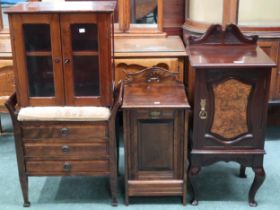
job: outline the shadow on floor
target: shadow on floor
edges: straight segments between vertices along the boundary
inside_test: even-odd
[[[110,199],[109,184],[109,179],[105,177],[48,177],[45,182],[40,194],[38,201],[38,203],[50,203],[48,202],[57,203],[92,203],[90,202],[108,204],[112,200]]]

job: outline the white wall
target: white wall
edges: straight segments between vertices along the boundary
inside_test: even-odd
[[[207,23],[222,23],[223,15],[223,0],[189,0],[189,12],[188,17],[192,20]]]
[[[240,0],[239,5],[239,19],[238,21],[239,25],[256,26],[280,26],[280,0]]]

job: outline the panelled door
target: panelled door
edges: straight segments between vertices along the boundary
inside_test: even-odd
[[[183,171],[182,165],[183,159],[182,160],[183,155],[184,141],[182,137],[184,132],[182,128],[184,124],[182,111],[180,112],[173,110],[145,110],[141,109],[141,110],[131,112],[132,115],[131,128],[132,129],[129,155],[130,157],[130,169],[129,179],[133,180],[170,179],[181,179]]]
[[[15,64],[18,71],[16,72],[17,76],[17,90],[20,106],[56,105],[64,104],[64,98],[63,75],[61,63],[61,50],[60,35],[59,16],[55,14],[41,14],[19,15],[21,14],[10,17],[16,20],[9,22],[13,23],[10,27],[15,35],[12,39],[14,39],[14,44],[13,48],[17,48],[12,52],[19,54],[15,56]]]
[[[111,37],[109,36],[111,28],[110,21],[106,20],[107,16],[102,14],[97,15],[91,14],[81,14],[77,15],[73,14],[63,14],[60,19],[61,27],[62,46],[65,83],[66,104],[71,105],[87,105],[91,104],[100,105],[110,105],[112,93],[110,81],[112,81],[112,78],[107,78],[111,75],[111,64],[110,66],[111,59],[110,55],[111,49],[110,50]]]
[[[195,91],[194,122],[195,126],[194,131],[193,149],[222,149],[220,148],[237,149],[246,147],[249,148],[255,148],[260,147],[260,139],[262,130],[266,121],[265,115],[262,111],[266,97],[265,91],[269,86],[266,70],[254,68],[248,69],[216,69],[200,70],[196,74],[196,84],[199,84]]]

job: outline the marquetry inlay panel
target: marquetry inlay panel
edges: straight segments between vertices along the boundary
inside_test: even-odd
[[[214,98],[214,117],[211,132],[220,136],[227,139],[231,139],[240,135],[248,132],[247,114],[248,98],[251,92],[252,86],[239,81],[235,79],[231,79],[213,86]]]

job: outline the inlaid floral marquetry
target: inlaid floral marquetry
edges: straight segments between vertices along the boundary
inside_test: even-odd
[[[247,114],[248,98],[251,92],[252,86],[244,83],[235,79],[230,79],[213,87],[214,97],[215,101],[214,102],[214,118],[211,130],[212,133],[220,136],[227,139],[231,139],[240,135],[248,132],[247,118]]]

